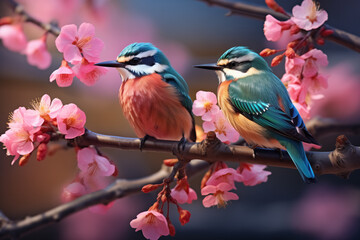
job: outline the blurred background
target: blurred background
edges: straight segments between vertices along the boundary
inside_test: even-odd
[[[91,22],[96,28],[96,35],[106,43],[101,60],[113,60],[124,47],[133,42],[151,42],[162,50],[168,57],[174,68],[183,75],[190,87],[190,96],[194,99],[197,91],[202,90],[216,92],[218,81],[214,73],[192,68],[194,64],[213,63],[227,49],[236,45],[244,45],[258,52],[267,47],[277,47],[265,40],[262,21],[235,15],[227,17],[225,8],[213,7],[197,0],[124,0],[120,1],[102,0],[62,0],[20,0],[27,11],[38,19],[45,21],[57,20],[60,26],[71,23]],[[305,185],[295,170],[268,167],[272,174],[267,182],[254,187],[245,187],[240,183],[236,192],[241,199],[232,202],[224,209],[212,208],[206,209],[201,205],[200,187],[201,173],[191,178],[190,184],[197,191],[199,200],[192,204],[183,206],[192,213],[190,223],[180,227],[176,210],[172,209],[172,221],[175,225],[177,233],[174,239],[325,239],[360,239],[360,171],[354,171],[347,180],[331,175],[318,176],[318,184]],[[9,113],[20,106],[30,107],[31,102],[46,93],[53,98],[58,97],[65,103],[76,103],[87,115],[86,128],[99,133],[132,137],[136,136],[122,115],[117,96],[121,81],[116,70],[111,70],[92,87],[88,87],[76,80],[70,88],[60,88],[49,82],[49,75],[60,66],[62,56],[54,46],[55,37],[49,36],[48,45],[53,57],[51,66],[46,70],[40,70],[28,64],[25,56],[10,51],[0,44],[0,134],[5,132]],[[0,151],[0,209],[11,219],[19,219],[45,211],[61,203],[60,195],[64,186],[68,185],[75,177],[78,171],[74,149],[67,149],[38,162],[33,157],[25,167],[10,166],[11,157],[7,157],[5,149]],[[24,239],[142,239],[142,232],[135,233],[128,223],[140,212],[147,210],[157,197],[153,194],[135,194],[115,202],[114,207],[105,214],[96,214],[85,210],[67,218],[62,221],[26,235]],[[343,122],[358,123],[360,115],[360,83],[359,54],[329,41],[321,49],[328,55],[329,66],[324,70],[329,78],[329,87],[324,93],[326,98],[314,104],[313,116],[330,117]],[[118,166],[120,178],[135,179],[152,173],[160,168],[162,160],[173,156],[166,154],[150,153],[112,149],[102,149]],[[319,5],[328,12],[330,25],[360,36],[360,29],[356,24],[360,22],[360,1],[349,0],[340,5],[338,1],[323,1]],[[317,140],[323,145],[322,151],[334,150],[335,138],[341,133],[322,137]],[[31,24],[24,24],[28,39],[37,39],[43,32]],[[300,0],[278,0],[281,5],[289,12]],[[0,2],[1,17],[13,14],[4,0]],[[284,72],[284,63],[273,69],[280,78]],[[360,137],[348,135],[353,144],[360,146]],[[263,0],[244,1],[249,3],[266,6]]]

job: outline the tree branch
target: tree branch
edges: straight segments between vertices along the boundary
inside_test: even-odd
[[[321,136],[325,136],[331,134],[339,134],[339,133],[343,134],[360,135],[360,124],[356,124],[340,123],[337,121],[332,119],[322,118],[314,118],[312,119],[306,123],[306,126],[310,133],[316,138],[320,137]]]
[[[61,205],[42,213],[22,219],[18,221],[10,221],[4,214],[0,215],[0,238],[11,237],[16,238],[38,228],[46,226],[49,224],[57,222],[70,215],[88,207],[99,204],[107,204],[117,199],[127,196],[132,193],[139,192],[144,185],[149,184],[161,183],[164,178],[168,177],[172,169],[163,165],[161,169],[157,172],[144,178],[133,180],[118,179],[106,188],[80,197],[73,201]],[[207,162],[200,161],[196,161],[188,164],[187,171],[188,175],[190,176],[208,166]]]
[[[280,20],[287,20],[290,18],[283,14],[276,12],[271,9],[264,7],[258,6],[254,6],[249,4],[236,2],[230,2],[223,0],[198,0],[206,3],[211,6],[217,6],[222,7],[230,11],[229,12],[228,15],[236,14],[254,18],[262,20],[265,20],[266,15],[270,14]],[[335,32],[326,38],[351,49],[355,51],[360,52],[360,37],[355,35],[333,27],[325,24],[326,29],[329,29]]]
[[[60,29],[53,23],[44,23],[38,20],[27,13],[22,5],[13,0],[8,0],[8,4],[10,5],[14,12],[22,16],[25,22],[30,22],[38,26],[48,32],[54,35],[54,36],[58,36],[60,33]]]
[[[225,161],[246,162],[286,168],[296,168],[286,151],[282,151],[282,156],[281,158],[278,150],[264,149],[258,148],[254,149],[244,146],[227,145],[223,143],[211,134],[208,134],[208,137],[203,142],[197,143],[187,142],[183,151],[179,152],[177,141],[157,140],[148,139],[142,147],[142,151],[168,152],[176,155],[179,154],[186,159],[201,159],[211,163],[218,161]],[[360,168],[360,148],[354,146],[347,140],[345,136],[341,136],[337,139],[335,151],[329,152],[307,152],[307,156],[311,165],[313,166],[314,170],[318,175],[325,174],[340,174]],[[92,132],[87,130],[83,136],[76,138],[75,144],[81,147],[93,145],[101,147],[112,147],[129,150],[139,150],[141,140],[137,138],[129,138],[105,135]],[[344,164],[335,164],[339,161],[344,162]]]
[[[184,150],[178,148],[179,142],[175,141],[155,140],[147,140],[143,146],[143,151],[169,152],[186,159],[201,159],[206,161],[192,160],[187,166],[187,175],[190,176],[206,168],[211,163],[218,161],[226,161],[247,162],[287,168],[295,168],[291,160],[286,151],[282,152],[283,157],[280,158],[279,151],[266,149],[253,149],[243,146],[233,146],[222,143],[213,132],[209,132],[205,141],[198,143],[186,143]],[[8,236],[17,237],[32,230],[58,221],[76,212],[91,206],[99,204],[107,204],[116,199],[124,197],[134,192],[140,191],[143,185],[154,183],[159,183],[171,173],[171,169],[163,166],[159,171],[149,176],[140,179],[132,180],[121,179],[117,180],[106,188],[81,197],[71,202],[59,206],[40,214],[17,221],[10,220],[4,215],[0,213],[0,237],[4,237]],[[336,149],[331,152],[307,152],[308,158],[315,171],[318,175],[325,174],[336,174],[344,176],[348,176],[352,170],[360,168],[360,147],[355,147],[343,136],[338,136],[336,143]],[[83,147],[93,145],[104,147],[112,147],[129,150],[140,150],[140,139],[134,138],[128,138],[104,135],[92,132],[87,130],[84,135],[75,139],[71,144]]]

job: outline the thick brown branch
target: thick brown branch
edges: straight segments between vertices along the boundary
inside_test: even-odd
[[[187,174],[190,176],[206,168],[211,163],[218,161],[231,161],[255,163],[288,168],[294,168],[293,163],[285,151],[281,159],[278,151],[265,149],[252,149],[242,146],[231,146],[224,144],[214,136],[216,135],[210,132],[206,139],[200,143],[186,143],[184,150],[178,149],[178,141],[151,140],[147,140],[143,146],[143,151],[170,152],[185,159],[202,159],[206,161],[192,160],[187,167]],[[171,173],[171,169],[163,166],[158,172],[146,177],[135,180],[129,180],[119,179],[105,189],[95,192],[79,198],[73,201],[59,206],[40,214],[17,221],[10,220],[3,215],[0,215],[0,237],[6,237],[8,236],[17,237],[34,229],[59,221],[69,215],[83,209],[100,203],[105,204],[134,192],[139,192],[143,185],[154,183],[159,183]],[[341,136],[337,139],[335,151],[329,152],[308,152],[307,155],[315,171],[318,175],[325,174],[336,174],[344,176],[348,176],[351,171],[360,168],[360,148],[352,146],[345,136]],[[102,135],[87,130],[84,135],[76,139],[73,143],[83,147],[91,145],[106,147],[113,147],[130,150],[139,150],[140,143],[140,139]]]
[[[57,36],[60,34],[60,30],[58,27],[51,23],[44,23],[38,20],[32,16],[27,13],[22,5],[13,0],[8,0],[9,5],[10,5],[14,12],[22,16],[25,22],[30,22],[38,26],[48,32],[56,36]]]
[[[288,168],[296,168],[285,150],[280,158],[279,150],[263,149],[254,149],[244,146],[236,146],[224,144],[216,138],[212,139],[208,137],[206,140],[200,143],[186,143],[185,148],[181,155],[184,159],[201,159],[211,163],[218,161],[230,161],[256,163],[272,166]],[[307,152],[309,161],[318,175],[325,174],[340,174],[344,172],[348,172],[360,168],[360,148],[349,144],[342,148],[337,148],[331,152]],[[95,133],[88,130],[84,135],[76,139],[75,143],[80,146],[84,146],[95,145],[101,147],[112,147],[129,150],[139,150],[140,143],[140,139],[134,138],[128,138],[104,135]],[[142,150],[146,151],[166,152],[178,154],[178,141],[155,140],[149,139],[144,144]],[[340,155],[345,164],[340,167],[333,164]],[[356,154],[343,154],[342,151],[348,151],[349,149]]]
[[[268,8],[259,6],[254,6],[249,4],[236,2],[231,2],[223,0],[199,0],[207,3],[211,6],[217,6],[222,7],[230,11],[229,14],[236,14],[251,17],[262,20],[265,20],[266,15],[270,14],[280,20],[286,20],[290,17],[274,11]],[[328,39],[349,48],[355,51],[360,52],[360,37],[355,35],[333,27],[326,24],[325,23],[325,27],[334,31],[334,33],[326,38]]]

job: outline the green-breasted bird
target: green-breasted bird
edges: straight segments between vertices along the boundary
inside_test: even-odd
[[[173,69],[165,55],[157,48],[149,43],[133,43],[124,48],[118,56],[116,60],[98,63],[96,65],[101,66],[117,68],[121,76],[123,81],[119,91],[119,99],[125,116],[134,129],[138,137],[145,138],[151,136],[159,139],[172,140],[189,139],[195,142],[196,138],[192,110],[192,101],[189,96],[187,82]]]
[[[275,148],[286,149],[305,182],[315,182],[315,176],[306,156],[302,142],[318,144],[307,130],[301,117],[291,101],[288,93],[285,87],[278,77],[274,75],[265,60],[259,55],[245,47],[233,47],[225,52],[218,60],[216,64],[200,65],[194,66],[200,68],[215,70],[219,79],[218,96],[219,105],[229,121],[233,126],[249,144],[271,148]]]

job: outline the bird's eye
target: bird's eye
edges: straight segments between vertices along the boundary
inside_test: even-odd
[[[226,67],[231,68],[233,68],[237,66],[239,64],[237,62],[233,61],[231,62],[229,62],[226,66]]]
[[[127,64],[132,65],[136,65],[140,63],[141,62],[141,58],[133,57],[135,58],[132,58],[129,62],[128,60]]]

